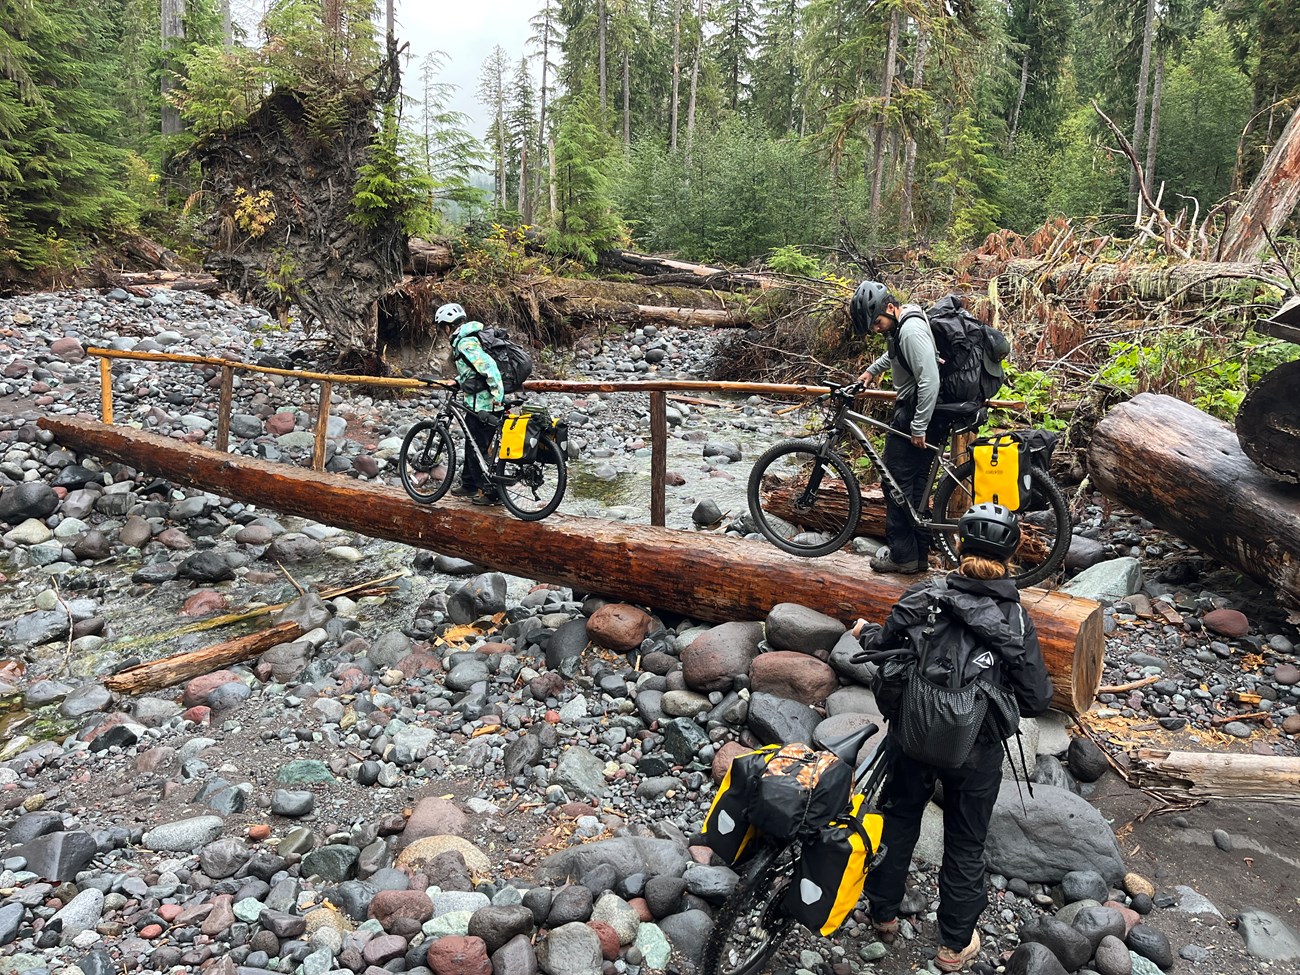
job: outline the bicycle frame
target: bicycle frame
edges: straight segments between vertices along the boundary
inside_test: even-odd
[[[927,520],[910,502],[892,472],[887,466],[880,451],[875,448],[859,423],[878,429],[889,435],[911,439],[910,435],[885,423],[850,409],[847,402],[840,402],[830,429],[826,434],[824,449],[826,453],[832,452],[841,436],[847,434],[863,448],[885,482],[893,501],[905,510],[914,524],[927,530],[956,530],[956,522],[941,520]],[[955,467],[943,458],[943,448],[927,445],[934,455],[926,482],[927,487],[922,503],[922,511],[927,507],[940,469],[955,478]]]
[[[462,432],[466,449],[472,451],[484,475],[494,484],[512,485],[518,482],[519,478],[496,473],[496,462],[486,459],[476,440],[471,434],[465,419],[468,409],[461,404],[456,402],[451,392],[449,392],[440,411],[435,416],[433,420],[447,422],[453,418]],[[520,399],[512,402],[512,405],[522,405],[524,401]]]

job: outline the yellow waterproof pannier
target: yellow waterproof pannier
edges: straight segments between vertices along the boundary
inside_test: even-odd
[[[750,822],[749,803],[758,780],[767,764],[779,749],[780,745],[770,745],[734,758],[715,795],[701,831],[708,846],[722,859],[731,865],[740,864],[752,850],[752,842],[759,832]]]
[[[504,417],[498,457],[503,460],[525,461],[530,460],[535,455],[538,439],[535,432],[530,431],[529,426],[533,414],[522,413]]]
[[[834,820],[805,841],[792,880],[783,897],[782,904],[787,913],[814,932],[829,936],[839,929],[862,897],[868,870],[880,850],[884,818],[865,804],[863,795],[854,795],[848,816]]]
[[[1030,490],[1030,462],[1023,454],[1023,444],[1017,437],[1008,434],[980,438],[974,441],[971,450],[974,466],[974,504],[994,502],[1012,511],[1018,511],[1022,506],[1022,499],[1028,500]]]

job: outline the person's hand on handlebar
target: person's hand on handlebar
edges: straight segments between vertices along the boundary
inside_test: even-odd
[[[862,383],[865,388],[871,388],[879,378],[868,370],[858,376],[858,382]]]

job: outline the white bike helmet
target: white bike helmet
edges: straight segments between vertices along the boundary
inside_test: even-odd
[[[448,303],[439,307],[435,315],[435,321],[441,325],[453,326],[467,319],[467,315],[463,307],[457,303]]]

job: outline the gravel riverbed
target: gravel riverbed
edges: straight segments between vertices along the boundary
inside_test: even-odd
[[[76,291],[0,300],[0,702],[6,709],[0,764],[0,971],[96,975],[112,971],[213,972],[615,975],[691,968],[737,875],[695,841],[717,781],[733,754],[762,741],[804,740],[817,726],[850,727],[875,713],[843,641],[844,623],[787,603],[765,620],[708,625],[685,616],[486,571],[465,557],[425,552],[206,494],[64,450],[34,424],[39,415],[99,415],[98,363],[87,346],[224,356],[296,368],[328,368],[322,344],[251,309],[193,293]],[[1299,846],[1286,816],[1218,803],[1137,821],[1145,799],[1122,784],[1098,749],[1052,716],[1024,727],[1035,797],[1004,787],[990,843],[991,902],[981,921],[983,971],[1295,971]],[[1106,685],[1142,685],[1103,696],[1088,721],[1116,754],[1134,744],[1297,754],[1300,684],[1291,628],[1273,598],[1100,497],[1080,497],[1069,586],[1105,602]],[[670,406],[668,526],[697,531],[743,530],[744,484],[753,456],[803,421],[757,399]],[[575,457],[565,512],[648,522],[648,396],[540,396],[569,421]],[[831,940],[798,930],[769,970],[865,975],[924,969],[932,956],[941,830],[934,805],[919,846],[902,941],[886,950],[859,913]],[[114,695],[103,679],[129,663],[228,640],[240,627],[185,632],[189,624],[281,602],[305,635],[243,664],[137,697]],[[220,376],[216,368],[119,361],[112,367],[116,419],[190,443],[212,442]],[[377,399],[335,386],[326,468],[339,476],[396,484],[396,455],[405,428],[428,409],[419,398]],[[721,338],[711,331],[649,330],[585,342],[554,365],[570,378],[706,377]],[[312,453],[314,387],[289,378],[247,375],[234,390],[233,451],[303,465]],[[298,592],[397,573],[381,592],[325,600]]]

